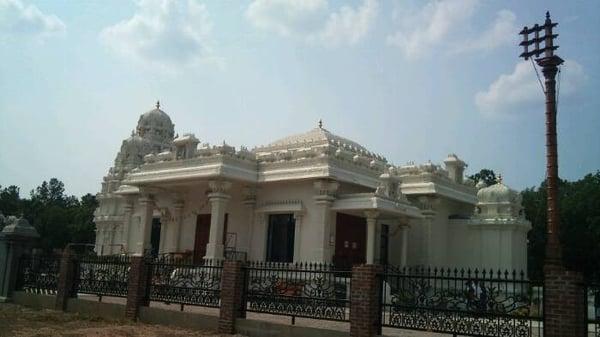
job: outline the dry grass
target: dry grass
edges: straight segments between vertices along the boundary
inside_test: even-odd
[[[120,321],[106,320],[98,317],[47,310],[36,310],[12,304],[0,304],[0,337],[93,337],[165,337],[169,336],[180,337],[217,337],[222,336],[210,331],[189,330],[172,327],[129,322],[124,320]]]

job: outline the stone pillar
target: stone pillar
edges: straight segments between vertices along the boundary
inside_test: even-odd
[[[376,230],[377,218],[379,214],[377,211],[365,211],[365,215],[367,224],[367,233],[366,256],[366,264],[373,264],[375,260],[376,238]]]
[[[241,261],[224,261],[221,279],[221,300],[219,321],[218,328],[218,333],[231,334],[235,334],[235,322],[236,318],[245,318],[244,294],[244,272]]]
[[[297,263],[302,261],[301,260],[301,250],[302,252],[301,245],[301,231],[302,219],[303,217],[302,212],[294,212],[295,226],[294,240],[295,238],[294,246],[294,256],[293,261]]]
[[[184,202],[180,200],[180,201],[175,202],[174,207],[174,219],[172,219],[172,225],[173,227],[170,233],[170,242],[168,246],[169,252],[179,252],[180,248],[181,240],[181,230],[183,219]]]
[[[401,236],[402,241],[401,256],[401,262],[400,262],[402,267],[406,267],[407,263],[408,243],[408,232],[409,226],[404,224],[402,225],[401,226],[401,232],[402,238]]]
[[[62,311],[66,310],[67,300],[73,296],[73,288],[75,273],[75,262],[73,254],[69,247],[65,248],[61,257],[59,271],[59,276],[57,286],[57,293],[55,301],[55,310],[60,310]]]
[[[352,267],[352,290],[350,296],[350,337],[373,337],[380,333],[380,307],[379,303],[380,299],[380,289],[381,283],[378,275],[383,271],[380,265],[360,265]]]
[[[122,239],[123,249],[126,253],[130,252],[129,238],[130,234],[131,222],[132,218],[133,206],[131,200],[127,199],[124,205],[123,226],[123,232]]]
[[[587,309],[585,303],[585,289],[583,285],[583,278],[580,273],[568,270],[558,263],[547,263],[544,267],[544,292],[543,296],[544,302],[544,337],[577,337],[585,335],[587,328],[585,321],[585,312]]]
[[[143,196],[138,201],[141,212],[140,222],[141,228],[141,240],[137,244],[136,255],[143,255],[150,249],[151,241],[151,236],[153,215],[154,201],[150,196]]]
[[[250,256],[250,251],[253,246],[253,238],[255,229],[254,222],[255,218],[256,196],[257,188],[253,186],[248,186],[244,188],[244,195],[242,203],[246,206],[247,213],[246,236],[246,253]]]
[[[207,245],[205,259],[224,259],[224,246],[222,241],[225,223],[225,214],[227,203],[231,196],[225,193],[231,186],[231,182],[221,181],[209,181],[209,187],[211,191],[208,195],[209,201],[211,205],[211,221],[209,238],[209,242]]]
[[[22,256],[30,253],[34,242],[39,236],[36,230],[23,218],[19,219],[15,217],[8,217],[8,223],[0,233],[0,303],[9,301],[15,288],[18,275],[19,262]]]
[[[125,311],[126,318],[132,320],[137,320],[139,312],[139,307],[148,305],[147,297],[148,289],[148,266],[144,260],[144,257],[140,256],[133,256],[131,259],[128,281],[128,290]]]
[[[317,226],[319,242],[314,243],[316,247],[313,252],[313,260],[323,262],[329,262],[331,259],[331,249],[330,245],[331,225],[332,220],[331,207],[335,199],[335,194],[340,184],[335,181],[325,180],[319,180],[313,183],[316,193],[314,198],[319,221]]]

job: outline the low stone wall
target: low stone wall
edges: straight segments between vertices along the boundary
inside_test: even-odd
[[[237,333],[251,337],[345,337],[350,336],[348,332],[299,326],[295,325],[286,325],[269,322],[237,318],[235,326]]]
[[[17,304],[38,309],[54,309],[56,299],[56,295],[50,295],[34,294],[22,291],[13,291],[11,301]]]
[[[211,329],[216,330],[218,327],[218,317],[208,315],[164,309],[141,306],[139,314],[138,321],[151,324],[156,324],[178,326],[176,327],[191,329]]]
[[[124,305],[112,303],[106,303],[74,298],[69,298],[67,304],[66,311],[69,312],[82,314],[112,320],[123,320],[125,316],[125,309]]]

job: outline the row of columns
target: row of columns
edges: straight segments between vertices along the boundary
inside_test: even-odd
[[[209,239],[206,249],[205,259],[223,259],[225,247],[222,241],[225,228],[225,217],[227,206],[231,196],[227,193],[231,187],[231,182],[225,181],[209,181],[209,189],[208,200],[210,205],[211,219]],[[316,228],[320,231],[321,242],[315,244],[312,256],[317,260],[328,261],[332,255],[331,238],[333,219],[331,207],[335,199],[335,194],[339,186],[338,182],[327,180],[320,180],[313,183],[316,193],[314,197],[316,208],[317,217],[323,225]],[[152,194],[146,193],[138,200],[141,213],[142,240],[137,243],[136,253],[141,254],[150,248],[150,240],[153,215],[153,211],[156,206]],[[181,247],[181,232],[184,204],[181,200],[175,203],[173,217],[168,217],[169,223],[173,228],[166,237],[166,251],[178,251]],[[373,210],[365,211],[367,227],[366,263],[370,264],[374,263],[376,258],[377,226],[379,212]],[[244,192],[245,196],[243,202],[249,209],[251,215],[247,246],[252,248],[253,224],[254,209],[256,202],[256,190],[252,188]],[[302,216],[301,212],[294,212],[296,222],[295,231],[294,257],[297,261],[301,255],[301,228]],[[130,202],[125,205],[124,234],[127,241],[131,232],[131,218],[133,206]],[[401,229],[402,240],[401,264],[406,266],[407,248],[407,228],[404,224]]]
[[[225,181],[209,181],[209,191],[208,198],[211,210],[211,219],[209,239],[207,246],[205,259],[222,259],[224,255],[224,246],[221,240],[224,233],[226,208],[228,202],[231,197],[226,193],[231,186],[231,182]],[[137,242],[135,252],[138,254],[144,254],[150,248],[153,216],[153,212],[156,207],[154,198],[152,194],[147,192],[143,192],[142,197],[137,201],[140,209],[141,240]],[[184,205],[183,201],[179,200],[173,205],[174,215],[166,212],[161,220],[161,224],[174,227],[164,236],[167,247],[162,247],[163,250],[175,252],[180,250],[181,244]],[[125,225],[126,240],[129,240],[130,230],[131,224],[132,206],[129,202],[125,208],[125,217],[124,221]]]

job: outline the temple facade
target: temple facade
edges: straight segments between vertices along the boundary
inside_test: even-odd
[[[122,144],[113,166],[103,180],[95,217],[97,232],[95,249],[98,254],[139,254],[192,256],[195,260],[234,258],[279,262],[330,262],[344,267],[359,263],[386,263],[407,266],[424,266],[508,269],[526,270],[526,235],[531,225],[524,219],[519,195],[501,182],[490,186],[463,178],[466,163],[451,153],[441,166],[431,163],[396,166],[357,143],[334,134],[322,126],[251,149],[202,143],[193,134],[175,135],[173,122],[157,103],[156,108],[141,115],[136,129]]]

